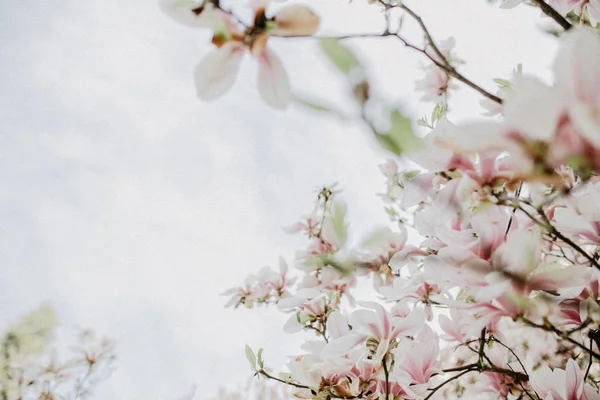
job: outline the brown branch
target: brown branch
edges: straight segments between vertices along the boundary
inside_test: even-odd
[[[589,254],[580,246],[572,240],[563,234],[555,227],[542,209],[534,206],[529,202],[522,199],[516,199],[506,197],[508,198],[499,198],[499,200],[503,200],[507,202],[498,204],[512,207],[521,211],[533,222],[537,225],[543,228],[551,235],[560,239],[588,260],[592,266],[593,266],[600,271],[600,263],[594,257]],[[533,208],[542,219],[544,221],[541,221],[523,207],[520,203],[523,203]]]
[[[489,99],[497,103],[502,104],[502,99],[472,82],[457,71],[439,49],[434,40],[427,27],[420,16],[419,16],[411,9],[402,3],[398,7],[408,13],[420,26],[424,34],[429,45],[435,54],[441,61],[437,62],[424,50],[423,50],[436,65],[441,68],[450,76],[460,81],[478,92]]]
[[[450,378],[443,382],[439,385],[434,388],[428,390],[432,390],[430,394],[424,398],[424,400],[428,400],[429,399],[441,388],[447,384],[453,381],[470,372],[477,371],[477,369],[468,369]]]
[[[592,350],[588,349],[588,347],[580,343],[573,339],[569,336],[568,332],[564,332],[557,328],[547,321],[543,325],[535,323],[525,318],[520,318],[526,325],[544,330],[546,331],[555,333],[561,340],[564,340],[584,350],[588,353],[595,358],[600,360],[600,355]]]
[[[278,378],[271,375],[263,369],[257,370],[257,374],[263,375],[265,377],[287,385],[293,386],[297,388],[312,390],[309,386],[298,384]]]
[[[540,8],[542,12],[559,24],[563,29],[568,30],[573,27],[570,22],[566,19],[547,3],[543,0],[531,0],[533,4]]]

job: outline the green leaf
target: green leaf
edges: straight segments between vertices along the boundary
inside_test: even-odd
[[[447,105],[442,103],[437,103],[432,113],[432,114],[431,118],[433,123],[437,122],[438,121],[445,116],[447,109]]]
[[[376,134],[376,137],[381,146],[397,155],[402,155],[403,153],[412,152],[419,149],[422,145],[422,139],[413,132],[411,120],[405,116],[398,110],[393,110],[391,114],[391,126],[389,131],[385,134]]]
[[[345,222],[346,210],[345,204],[337,202],[333,204],[331,212],[331,220],[333,224],[333,229],[338,242],[342,245],[344,244],[347,238],[347,227]]]
[[[509,88],[511,84],[509,80],[498,78],[493,79],[493,80],[499,87],[504,88]]]
[[[205,17],[210,27],[213,31],[214,36],[223,40],[227,41],[231,39],[231,34],[223,19],[218,16],[211,5],[204,8],[202,13]]]
[[[265,349],[261,348],[260,348],[257,354],[257,361],[260,368],[262,368],[264,367],[264,363],[262,359],[263,350]]]
[[[247,345],[246,344],[245,351],[246,357],[249,362],[254,370],[256,370],[256,362],[257,360],[255,355],[252,349]]]
[[[328,57],[336,66],[340,71],[347,75],[353,70],[357,69],[362,70],[362,68],[358,60],[351,50],[350,50],[337,39],[327,38],[321,38],[320,43],[322,49]]]
[[[291,381],[292,377],[293,376],[289,373],[283,372],[279,372],[279,378],[286,381]]]
[[[295,95],[294,99],[297,103],[314,111],[332,114],[339,118],[343,120],[348,120],[348,117],[344,115],[339,111],[327,105],[322,102],[318,102],[313,100],[311,100]]]

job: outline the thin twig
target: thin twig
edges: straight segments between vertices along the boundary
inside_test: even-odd
[[[592,358],[593,344],[593,340],[594,339],[590,338],[589,352],[590,354],[589,363],[584,376],[584,382],[586,380],[591,368],[593,360]]]
[[[559,13],[556,10],[543,0],[532,0],[532,3],[540,8],[542,12],[557,22],[560,26],[566,30],[573,28],[572,24]]]
[[[588,349],[588,347],[580,343],[568,336],[568,332],[564,332],[555,327],[551,323],[547,322],[543,325],[538,324],[525,318],[522,318],[522,321],[529,326],[538,328],[547,331],[555,333],[560,339],[567,341],[572,344],[584,350],[596,359],[600,359],[600,354]]]
[[[434,63],[445,71],[450,76],[460,81],[496,103],[502,104],[502,99],[495,95],[487,91],[466,78],[455,69],[437,46],[427,27],[420,16],[419,16],[411,9],[404,4],[397,6],[406,12],[418,23],[422,30],[430,47],[431,47],[435,54],[440,60],[440,62],[436,62],[426,51],[424,51]]]
[[[385,391],[386,395],[385,400],[389,400],[389,372],[387,367],[387,363],[386,359],[387,354],[386,352],[386,356],[383,357],[382,363],[384,372],[385,380]]]
[[[269,379],[275,380],[275,381],[298,388],[312,390],[309,386],[298,384],[278,378],[273,376],[268,373],[263,369],[257,371],[258,374],[260,374]]]
[[[430,394],[424,398],[424,400],[428,400],[429,399],[441,388],[452,381],[453,381],[470,372],[477,371],[477,369],[468,369],[450,378],[443,382],[439,385],[434,388],[428,390],[432,390]]]

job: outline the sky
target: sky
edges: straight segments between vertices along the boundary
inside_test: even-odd
[[[199,400],[209,397],[221,386],[236,387],[244,384],[249,373],[243,346],[264,347],[268,365],[280,368],[308,334],[287,335],[280,329],[288,316],[269,309],[235,310],[223,309],[227,299],[218,295],[264,265],[276,266],[280,254],[292,263],[294,252],[305,244],[301,237],[288,236],[281,230],[309,212],[318,187],[338,181],[349,208],[351,230],[356,238],[388,222],[376,193],[383,191],[385,180],[376,167],[390,156],[376,147],[364,126],[355,121],[344,121],[294,106],[282,113],[262,104],[256,88],[256,65],[247,57],[234,88],[218,102],[207,103],[195,98],[192,69],[211,48],[209,33],[177,24],[163,14],[155,1],[132,0],[125,2],[98,0],[7,1],[0,16],[0,210],[0,326],[7,326],[45,301],[54,307],[65,331],[89,327],[117,341],[118,369],[96,392],[95,399],[130,400],[177,400],[196,385]],[[427,22],[437,40],[455,36],[457,54],[467,63],[459,69],[471,79],[492,90],[491,78],[507,77],[519,62],[525,71],[548,79],[556,40],[540,31],[539,11],[525,5],[509,11],[482,0],[406,0]],[[393,40],[350,40],[372,77],[376,96],[403,109],[416,120],[434,107],[420,101],[413,84],[422,74],[423,58]],[[314,39],[273,39],[269,45],[280,55],[298,93],[350,111],[348,92],[343,80],[325,60]],[[319,35],[378,32],[382,16],[363,0],[306,0],[323,19]],[[479,96],[466,88],[453,93],[450,118],[456,122],[480,118]],[[406,33],[417,44],[422,36],[408,23]]]

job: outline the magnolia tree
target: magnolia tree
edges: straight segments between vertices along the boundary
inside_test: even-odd
[[[505,0],[500,7],[535,6],[551,21],[560,46],[553,66],[554,82],[551,86],[517,68],[510,79],[495,79],[498,89],[493,94],[461,73],[461,61],[453,51],[453,40],[434,38],[415,8],[417,0],[368,0],[371,6],[381,11],[387,26],[380,33],[314,38],[352,89],[353,103],[337,107],[357,117],[384,148],[395,154],[395,158],[379,166],[387,182],[383,199],[393,227],[379,230],[356,249],[347,244],[346,206],[336,198],[336,187],[324,187],[318,194],[313,211],[288,230],[307,236],[306,248],[296,253],[294,274],[283,259],[278,269],[264,268],[227,293],[230,307],[271,306],[291,315],[284,332],[313,331],[314,336],[281,372],[268,369],[262,350],[247,349],[247,357],[256,376],[287,386],[291,392],[272,395],[318,400],[341,399],[546,399],[559,400],[600,399],[600,309],[599,304],[600,246],[600,39],[594,27],[600,19],[600,0]],[[182,23],[211,31],[214,49],[200,60],[195,73],[198,97],[214,101],[232,87],[242,59],[248,52],[258,63],[258,89],[263,100],[275,109],[283,109],[298,99],[292,94],[284,65],[268,45],[273,37],[315,36],[319,26],[319,2],[312,8],[296,4],[270,4],[268,0],[250,0],[233,4],[215,0],[164,0],[161,4],[166,13]],[[425,135],[414,133],[411,119],[375,99],[359,57],[343,43],[346,38],[390,37],[426,59],[423,78],[416,85],[424,100],[435,103],[431,116],[414,122],[430,131]],[[453,88],[463,85],[478,92],[487,121],[456,125],[445,117]],[[357,280],[371,278],[379,301],[367,302],[354,297]],[[424,43],[408,40],[399,21],[411,21],[423,31]],[[240,395],[223,393],[222,398],[244,398]],[[320,111],[333,111],[312,103]],[[398,166],[412,165],[409,171]]]

